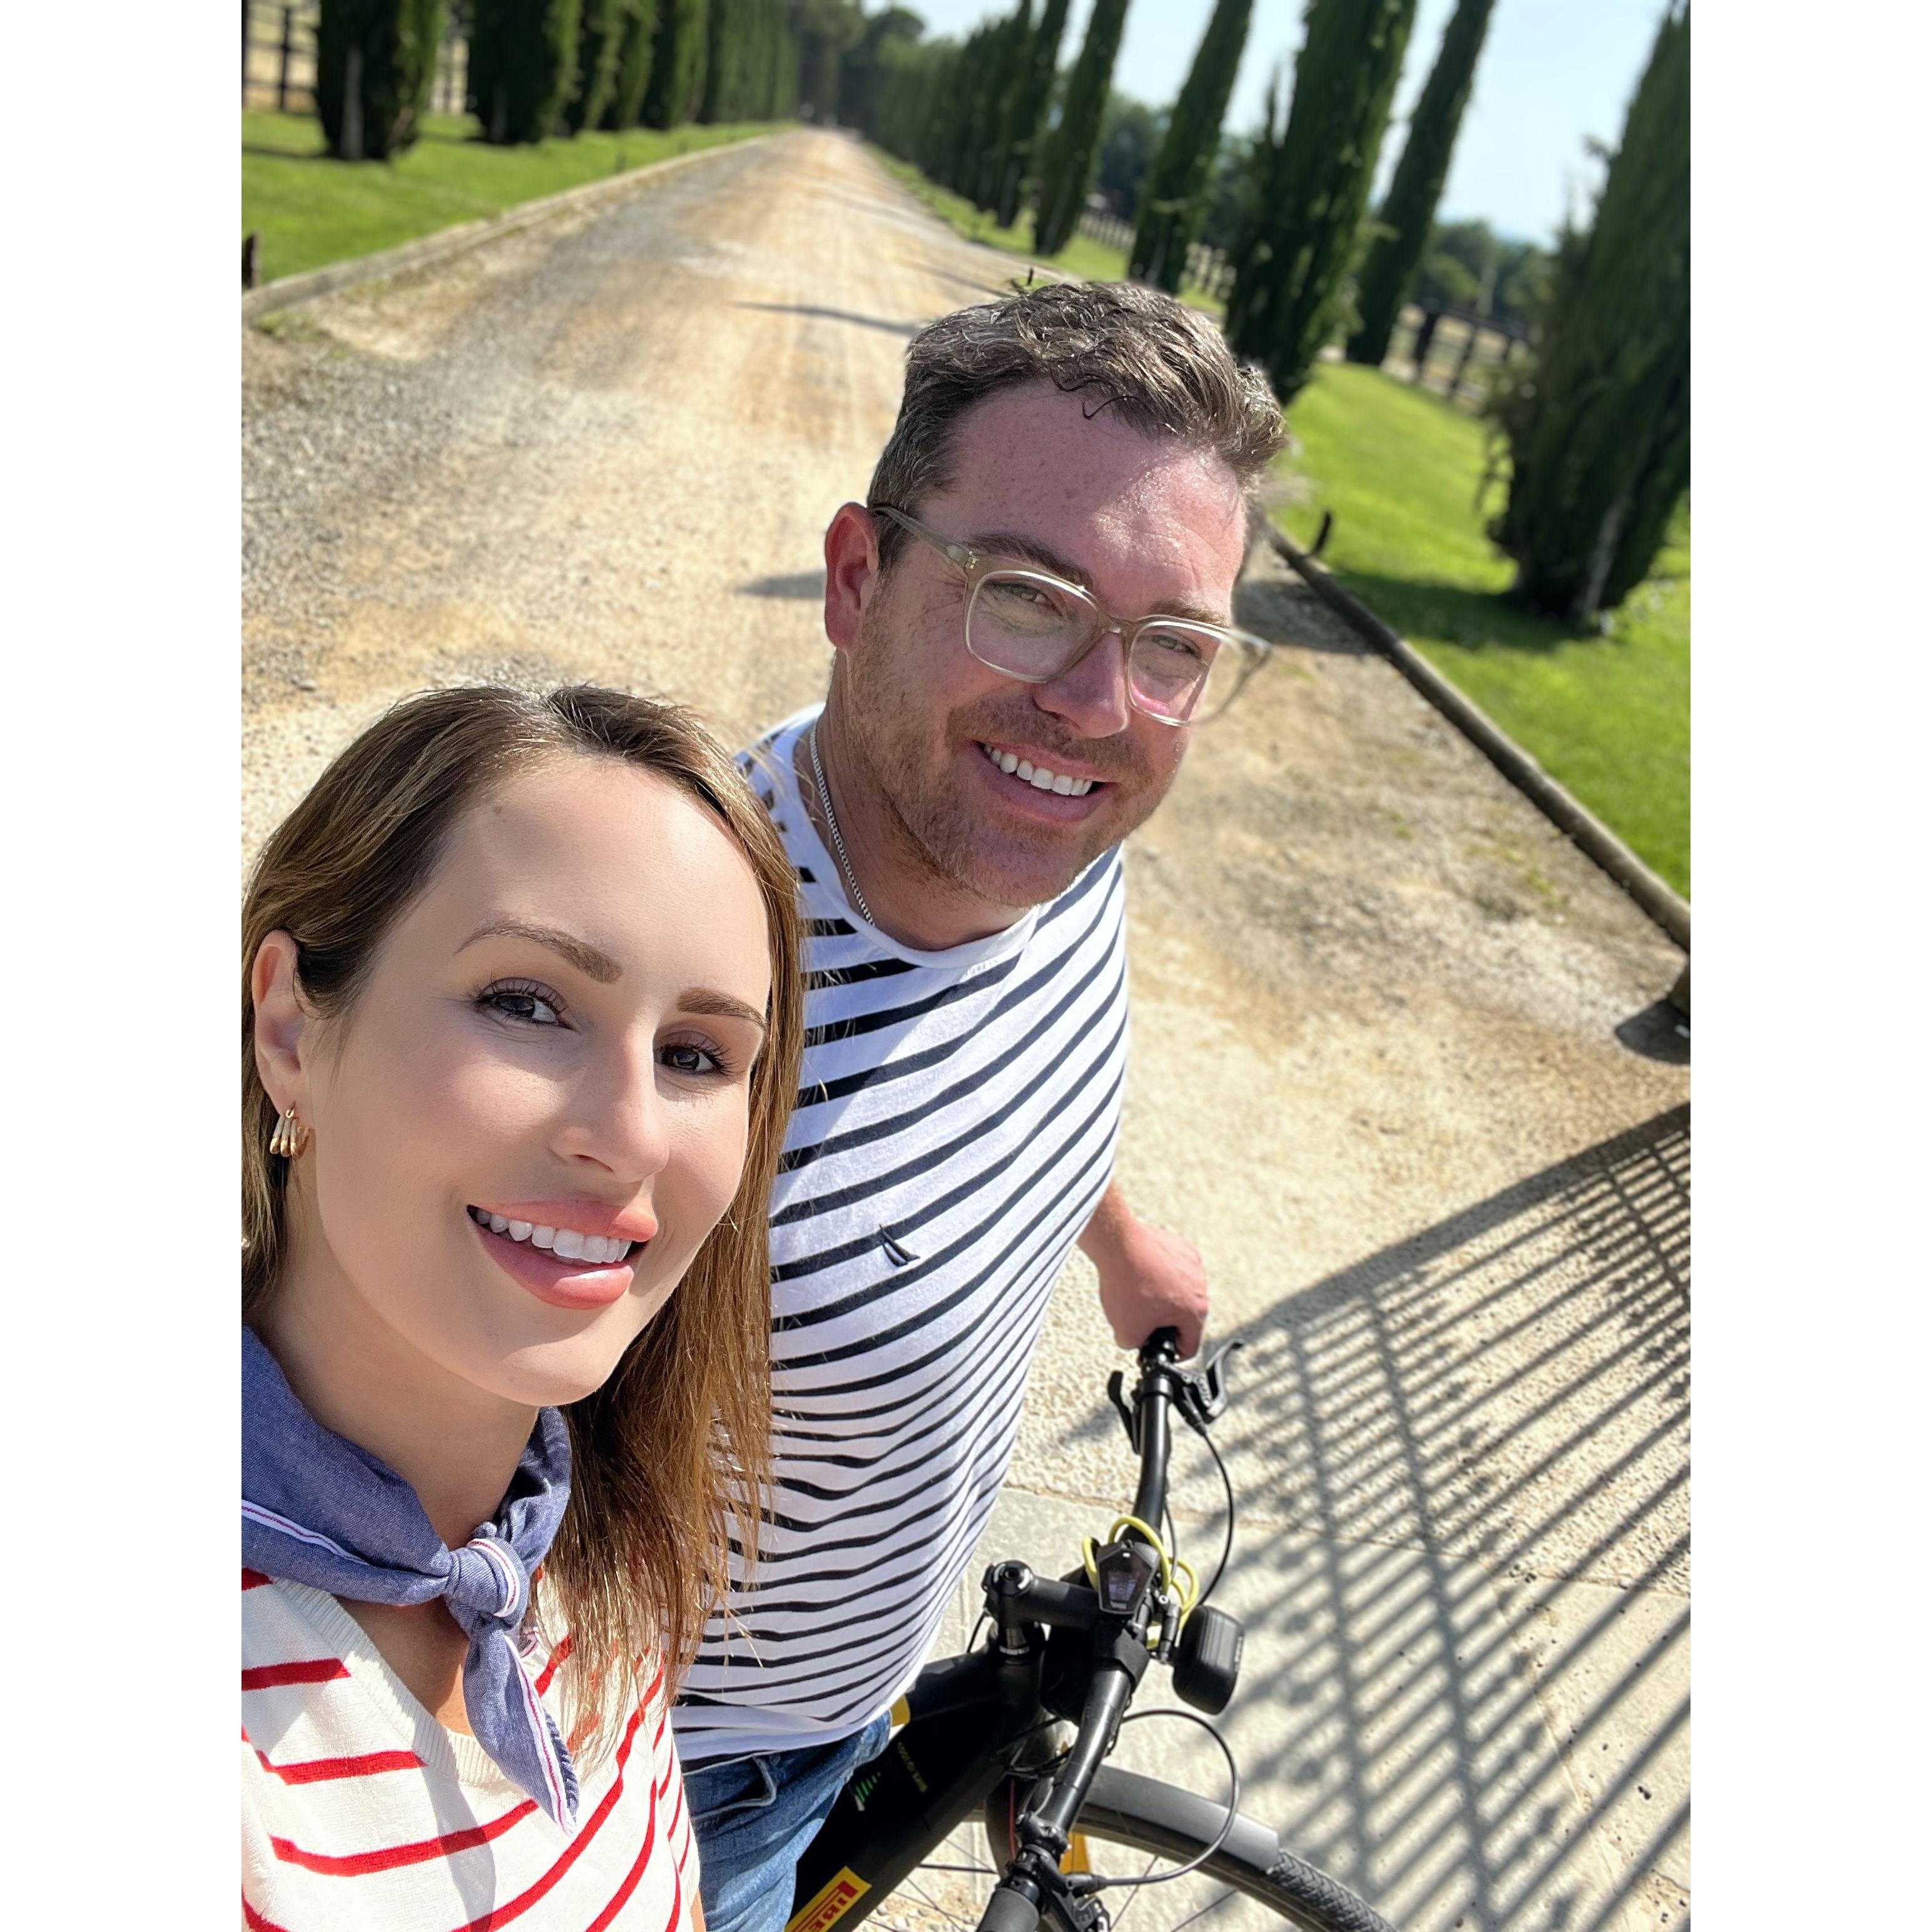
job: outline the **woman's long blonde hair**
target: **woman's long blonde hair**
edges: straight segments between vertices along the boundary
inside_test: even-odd
[[[287,1162],[268,1151],[278,1116],[256,1072],[248,973],[265,937],[280,928],[295,936],[302,996],[324,1018],[340,1018],[353,1006],[382,940],[428,881],[461,814],[515,772],[546,759],[572,754],[622,759],[679,788],[721,821],[749,861],[764,905],[772,971],[766,1037],[751,1076],[747,1160],[732,1206],[696,1254],[680,1286],[597,1391],[565,1408],[574,1456],[571,1502],[544,1568],[570,1631],[580,1706],[616,1711],[658,1654],[675,1677],[694,1656],[710,1609],[724,1595],[732,1532],[750,1564],[770,1467],[770,1284],[766,1205],[796,1084],[803,1028],[795,875],[770,821],[722,747],[691,710],[585,685],[539,694],[490,686],[422,693],[394,705],[338,756],[269,840],[253,869],[242,922],[242,1318],[251,1322],[274,1298],[286,1262]]]

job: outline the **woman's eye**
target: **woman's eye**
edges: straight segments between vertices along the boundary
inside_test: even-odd
[[[726,1071],[719,1056],[694,1044],[686,1042],[669,1045],[661,1050],[662,1062],[676,1072],[694,1077]]]
[[[514,987],[497,987],[488,989],[479,998],[479,1007],[518,1023],[542,1027],[554,1027],[562,1024],[561,1004],[538,989]]]

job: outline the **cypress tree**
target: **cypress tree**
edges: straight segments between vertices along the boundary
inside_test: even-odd
[[[1460,0],[1414,112],[1389,190],[1376,218],[1375,236],[1357,279],[1360,326],[1346,346],[1348,360],[1378,367],[1388,352],[1390,338],[1426,247],[1459,128],[1469,97],[1494,0]]]
[[[975,143],[977,155],[971,199],[982,212],[991,213],[998,207],[1006,171],[1006,150],[1021,86],[1024,77],[1033,30],[1031,0],[1021,0],[1012,14],[995,28],[992,38],[992,61]]]
[[[940,179],[954,191],[965,194],[975,177],[978,140],[994,28],[984,23],[969,34],[961,47],[952,76],[956,95],[950,120],[950,133]]]
[[[651,67],[658,0],[623,0],[614,86],[602,124],[609,130],[620,130],[638,125]]]
[[[1258,211],[1229,298],[1226,332],[1237,354],[1262,362],[1285,406],[1300,391],[1337,320],[1417,0],[1309,0],[1305,40],[1296,64],[1292,100],[1283,134],[1258,146]]]
[[[322,0],[316,26],[316,107],[329,149],[338,158],[382,159],[406,149],[416,140],[428,104],[446,14],[446,0]],[[347,88],[352,67],[358,80],[352,101]]]
[[[1085,39],[1070,76],[1060,123],[1048,137],[1042,160],[1034,225],[1034,246],[1040,254],[1052,256],[1066,246],[1077,227],[1097,162],[1100,134],[1124,22],[1128,0],[1096,0]]]
[[[468,94],[487,141],[501,145],[542,142],[555,130],[560,110],[575,80],[580,0],[472,0],[472,22],[469,58]]]
[[[1010,226],[1017,217],[1042,130],[1070,0],[1046,0],[1042,18],[1028,41],[1020,80],[1013,95],[1012,111],[1002,131],[1002,175],[994,212],[998,226]]]
[[[694,118],[702,124],[734,118],[743,92],[740,73],[746,61],[755,58],[756,22],[752,10],[741,0],[710,0],[706,27],[707,47],[704,86]]]
[[[564,124],[572,134],[602,124],[615,91],[626,0],[581,0],[575,86],[562,111]]]
[[[641,119],[650,128],[667,130],[690,119],[703,96],[708,34],[707,0],[658,0],[651,68],[642,104]]]
[[[1518,591],[1531,603],[1582,624],[1616,607],[1648,573],[1690,473],[1690,22],[1688,4],[1667,12],[1634,98],[1587,236],[1566,236],[1532,364],[1503,400],[1499,412],[1512,462],[1509,496],[1490,534],[1519,566]]]
[[[1129,269],[1130,279],[1146,280],[1171,293],[1178,293],[1185,272],[1187,250],[1201,220],[1210,170],[1218,152],[1220,130],[1245,44],[1252,10],[1252,0],[1219,0],[1174,109],[1161,148],[1142,186]]]

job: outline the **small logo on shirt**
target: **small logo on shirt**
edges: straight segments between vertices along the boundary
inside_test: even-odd
[[[888,1257],[895,1266],[904,1266],[916,1261],[919,1256],[897,1240],[888,1230],[882,1228],[879,1232],[880,1243]]]

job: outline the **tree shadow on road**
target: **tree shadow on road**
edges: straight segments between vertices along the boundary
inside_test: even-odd
[[[814,602],[822,598],[825,590],[825,572],[820,568],[788,574],[776,574],[752,580],[738,586],[740,594],[767,598]]]
[[[819,305],[740,302],[733,305],[739,308],[842,322],[910,338],[920,332],[923,322],[902,322]]]
[[[1231,1375],[1237,1395],[1215,1437],[1245,1468],[1282,1472],[1241,1505],[1242,1574],[1230,1604],[1287,1667],[1244,1688],[1225,1720],[1250,1778],[1295,1793],[1289,1815],[1270,1817],[1292,1848],[1363,1892],[1406,1932],[1606,1932],[1634,1903],[1678,1924],[1688,1901],[1688,1108],[1675,1108],[1293,1294],[1246,1329]],[[1219,1481],[1190,1468],[1177,1505],[1202,1514],[1217,1505]]]

